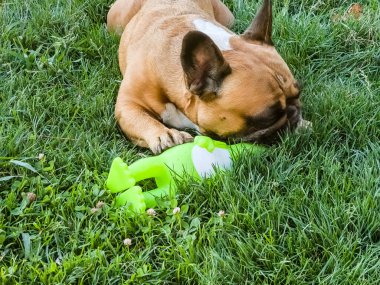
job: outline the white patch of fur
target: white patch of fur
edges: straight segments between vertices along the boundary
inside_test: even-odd
[[[233,35],[232,33],[223,28],[203,19],[197,19],[193,21],[193,23],[198,31],[202,32],[209,36],[219,48],[222,51],[232,50],[232,47],[230,45],[230,39]]]
[[[174,104],[170,103],[169,103],[165,105],[166,107],[165,111],[161,114],[161,118],[162,118],[164,124],[177,129],[193,129],[199,132],[199,127],[196,125],[180,111],[178,110]]]

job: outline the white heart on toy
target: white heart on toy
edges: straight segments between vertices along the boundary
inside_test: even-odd
[[[215,174],[215,168],[226,169],[230,169],[232,166],[232,160],[229,151],[225,149],[220,148],[216,148],[211,152],[207,151],[206,149],[196,145],[192,150],[192,160],[195,168],[197,172],[200,177],[205,178],[210,177]]]

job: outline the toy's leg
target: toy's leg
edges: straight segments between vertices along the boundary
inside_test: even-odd
[[[116,199],[116,205],[119,206],[126,205],[131,212],[138,213],[142,213],[148,208],[155,207],[157,204],[156,199],[159,198],[167,197],[172,200],[175,196],[175,186],[171,180],[171,175],[167,166],[156,157],[150,157],[148,158],[144,158],[137,161],[129,166],[122,162],[121,158],[116,158],[113,163],[111,169],[107,182],[107,186],[113,193],[128,189],[128,190],[120,194]],[[142,192],[141,187],[133,185],[138,182],[150,178],[154,178],[158,188],[148,191]]]
[[[155,189],[143,192],[146,202],[148,207],[153,207],[155,204],[156,197],[168,196],[173,199],[175,195],[175,188],[174,181],[172,180],[170,171],[168,167],[157,157],[150,157],[148,158],[141,159],[130,165],[129,170],[132,176],[136,182],[151,178],[154,178],[157,186],[157,188]]]
[[[161,186],[169,185],[171,181],[171,175],[169,170],[163,162],[157,157],[147,157],[149,158],[144,158],[137,161],[129,166],[128,170],[131,176],[136,182],[151,178],[154,178],[156,183],[158,187],[163,187]]]
[[[154,178],[156,183],[158,187],[162,187],[166,185],[170,185],[171,181],[171,177],[169,169],[156,157],[147,157],[139,160],[129,166],[122,161],[121,158],[115,158],[112,164],[108,178],[106,183],[109,190],[113,193],[120,192],[133,186],[138,182],[150,178]]]
[[[143,192],[144,198],[146,205],[148,208],[152,208],[156,206],[157,204],[157,198],[161,198],[166,197],[170,199],[174,198],[174,193],[173,188],[170,187],[170,185],[165,185],[167,186],[160,187],[149,191]]]
[[[136,182],[151,178],[154,178],[158,187],[170,184],[170,172],[168,168],[160,161],[155,157],[150,157],[141,159],[137,161],[129,166],[125,163],[119,157],[115,158],[111,166],[110,172],[106,184],[108,189],[113,193],[117,193],[134,186]]]
[[[167,186],[161,187],[150,191],[142,192],[141,187],[135,186],[122,193],[116,197],[116,206],[122,206],[126,205],[128,207],[128,211],[132,213],[142,213],[148,208],[152,208],[157,205],[156,198],[171,197],[170,192],[170,187],[168,184]]]
[[[135,185],[135,180],[131,174],[126,163],[124,163],[120,157],[118,157],[113,160],[108,177],[106,183],[107,188],[112,192],[110,193],[116,193],[122,191],[131,187]]]
[[[141,187],[137,186],[134,186],[116,197],[116,206],[122,206],[126,205],[128,207],[128,211],[132,212],[133,213],[141,213],[145,211],[147,206],[146,205],[143,193]]]

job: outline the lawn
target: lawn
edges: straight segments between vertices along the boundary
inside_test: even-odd
[[[378,0],[361,1],[363,11],[356,14],[349,10],[352,2],[344,0],[314,1],[310,0],[274,1],[274,43],[295,74],[305,84],[302,95],[304,117],[313,122],[313,130],[285,135],[279,145],[271,147],[261,158],[245,156],[239,158],[233,169],[210,180],[201,182],[185,179],[179,181],[180,192],[177,198],[181,212],[173,215],[173,205],[162,205],[154,218],[145,214],[134,218],[127,218],[124,210],[113,207],[114,196],[105,190],[105,181],[112,159],[119,155],[129,163],[151,153],[133,146],[120,132],[113,117],[113,107],[121,78],[117,61],[118,38],[108,33],[105,27],[105,17],[112,0],[3,0],[0,4],[0,284],[379,284],[380,275],[380,4]],[[247,27],[261,0],[228,0],[228,4],[237,18],[234,31],[241,32]],[[130,239],[131,245],[124,245],[125,239]],[[217,215],[220,210],[226,211],[224,216]]]

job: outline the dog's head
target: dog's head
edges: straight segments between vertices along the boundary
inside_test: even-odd
[[[229,41],[230,48],[222,51],[215,42],[207,35],[199,31],[191,31],[184,38],[182,47],[181,60],[188,89],[191,93],[200,97],[197,122],[202,133],[219,139],[234,138],[265,143],[273,140],[281,130],[296,126],[301,119],[300,103],[299,99],[300,87],[285,62],[275,49],[271,39],[272,29],[272,10],[270,0],[266,0],[251,25],[244,34],[238,37],[234,36]]]

